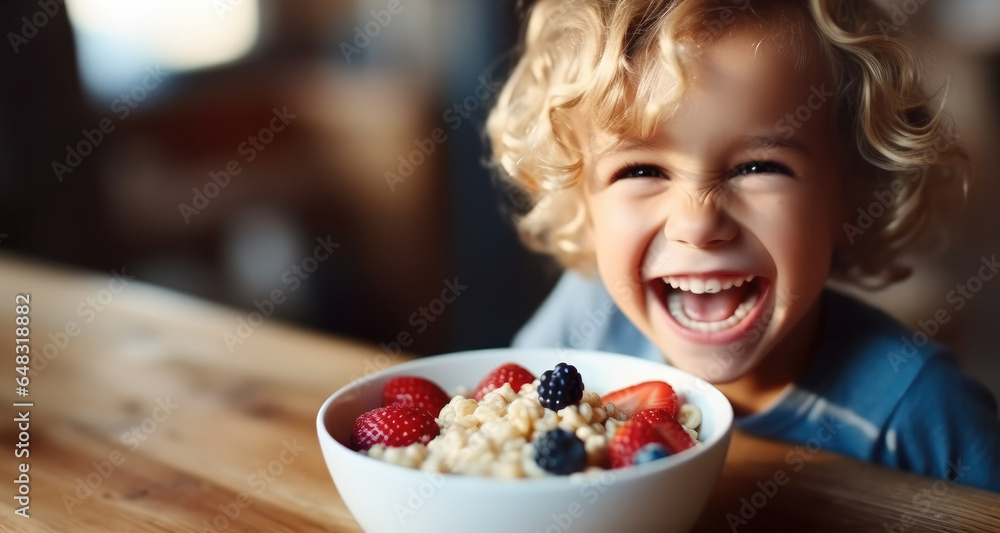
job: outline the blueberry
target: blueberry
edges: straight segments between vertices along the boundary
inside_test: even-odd
[[[537,389],[541,405],[554,411],[558,411],[564,407],[578,403],[583,396],[584,386],[581,376],[574,366],[564,363],[558,363],[554,369],[544,372],[540,378],[540,382]]]
[[[656,443],[652,443],[644,446],[637,451],[633,461],[635,465],[651,462],[668,456],[669,452],[661,445]]]
[[[583,470],[587,462],[587,456],[584,444],[576,435],[571,432],[558,428],[549,431],[537,438],[534,443],[535,451],[535,461],[541,468],[553,474],[560,475],[566,475]]]

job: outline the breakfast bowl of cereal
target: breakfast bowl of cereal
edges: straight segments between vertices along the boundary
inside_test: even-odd
[[[683,531],[693,526],[720,474],[730,439],[733,415],[729,402],[716,388],[694,376],[664,364],[623,355],[561,349],[493,349],[434,356],[394,366],[354,381],[333,394],[318,412],[317,429],[323,455],[336,487],[351,513],[365,531],[507,531],[530,532]]]

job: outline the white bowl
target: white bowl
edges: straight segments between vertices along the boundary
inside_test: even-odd
[[[434,356],[394,366],[355,381],[333,394],[323,405],[316,420],[322,452],[339,493],[362,529],[372,533],[404,532],[467,533],[471,531],[527,533],[685,531],[694,525],[721,471],[731,434],[733,409],[722,393],[701,379],[667,365],[624,355],[560,349],[494,349]],[[538,375],[565,360],[580,371],[587,389],[602,393],[652,378],[667,381],[688,402],[701,407],[703,418],[700,432],[702,444],[693,449],[646,464],[594,474],[513,480],[446,474],[432,474],[379,461],[352,450],[347,446],[355,417],[380,405],[382,385],[391,377],[404,374],[427,377],[449,392],[461,386],[473,388],[488,371],[508,361],[518,363]]]

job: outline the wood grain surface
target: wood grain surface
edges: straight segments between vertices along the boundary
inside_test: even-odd
[[[124,284],[112,273],[91,273],[0,255],[0,345],[13,354],[15,294],[31,294],[31,349],[35,370],[25,399],[15,394],[13,357],[4,358],[0,388],[5,422],[1,422],[0,533],[265,532],[360,532],[336,491],[322,458],[313,425],[322,401],[353,378],[404,358],[380,357],[380,349],[266,320],[239,344],[227,343],[225,334],[237,335],[239,320],[248,314],[134,281]],[[721,479],[695,531],[1000,531],[1000,495],[862,463],[823,452],[735,434]],[[18,402],[30,401],[30,519],[16,515],[15,484],[20,459],[16,457]]]

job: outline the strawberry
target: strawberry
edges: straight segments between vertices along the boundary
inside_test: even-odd
[[[355,450],[366,450],[377,444],[399,447],[406,446],[418,442],[426,443],[439,434],[439,428],[433,416],[423,409],[410,406],[391,405],[386,407],[381,407],[367,412],[358,417],[355,422],[350,439],[350,447]]]
[[[647,423],[654,425],[657,425],[667,420],[676,418],[666,408],[651,408],[641,410],[631,415],[630,419],[640,419]]]
[[[654,428],[654,424],[638,417],[633,417],[624,423],[616,432],[608,447],[608,454],[612,468],[622,468],[633,464],[636,453],[645,446],[653,443],[665,445],[659,435]]]
[[[642,410],[660,408],[665,409],[676,418],[679,411],[679,399],[672,387],[668,383],[661,381],[646,381],[607,393],[602,398],[605,403],[613,403],[617,409],[630,415]]]
[[[383,388],[383,406],[397,405],[417,407],[425,410],[436,418],[442,409],[450,400],[449,396],[436,384],[424,378],[413,376],[398,376],[388,381]]]
[[[668,451],[673,454],[683,451],[695,446],[695,442],[680,423],[674,417],[670,417],[657,425],[655,427],[665,443]]]
[[[638,451],[649,444],[657,444],[663,446],[665,450],[671,453],[677,453],[694,446],[694,442],[684,429],[666,409],[649,409],[640,411],[634,415],[619,428],[609,445],[608,452],[612,469],[633,465]]]
[[[515,392],[519,391],[522,385],[533,382],[536,378],[530,371],[514,363],[506,363],[494,369],[483,378],[476,387],[472,398],[479,401],[488,393],[498,388],[502,387],[504,383],[509,383]]]

